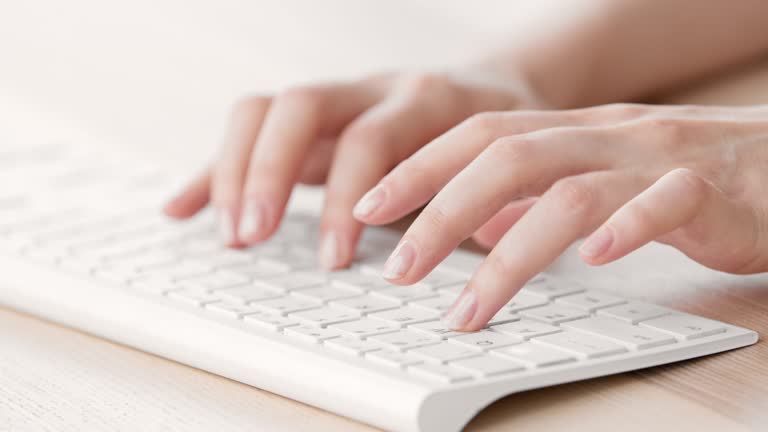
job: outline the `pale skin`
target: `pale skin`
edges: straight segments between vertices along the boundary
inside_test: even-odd
[[[615,104],[656,93],[768,52],[768,32],[764,32],[768,2],[753,0],[731,2],[726,0],[612,1],[584,0],[571,18],[559,18],[479,62],[441,74],[383,74],[353,82],[321,84],[290,89],[277,95],[249,97],[237,104],[219,158],[166,207],[166,214],[185,219],[210,203],[217,211],[224,244],[238,248],[268,239],[278,225],[295,183],[326,184],[327,194],[321,221],[319,262],[329,270],[349,265],[364,224],[387,224],[426,204],[384,267],[384,277],[398,284],[413,284],[425,276],[462,241],[471,237],[491,251],[444,320],[452,329],[477,331],[532,277],[546,267],[570,245],[586,235],[579,252],[583,260],[595,266],[611,262],[654,240],[671,245],[705,266],[734,273],[768,271],[768,173],[768,105],[743,108]]]

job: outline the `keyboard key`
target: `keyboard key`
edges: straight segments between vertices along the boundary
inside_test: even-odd
[[[408,353],[401,352],[396,350],[388,349],[384,348],[384,349],[369,352],[365,354],[365,358],[373,362],[395,368],[403,368],[406,366],[423,363],[423,360]]]
[[[428,321],[430,322],[416,323],[418,324],[409,325],[408,328],[412,330],[417,331],[423,332],[434,335],[439,336],[444,339],[446,338],[468,334],[466,332],[462,332],[454,331],[448,328],[440,321]]]
[[[631,324],[637,324],[638,322],[647,320],[672,313],[669,309],[654,305],[637,301],[630,301],[625,304],[598,310],[597,315],[624,321]]]
[[[475,375],[484,376],[491,376],[523,371],[526,368],[521,364],[513,360],[494,356],[483,355],[483,356],[470,358],[456,361],[449,363],[449,366],[457,368]]]
[[[422,346],[441,343],[441,339],[422,333],[406,330],[402,330],[397,332],[373,336],[368,339],[379,343],[388,348],[402,351]]]
[[[375,319],[402,326],[428,321],[436,320],[440,316],[437,314],[427,310],[410,307],[401,307],[403,308],[374,313],[369,315],[369,317]]]
[[[589,312],[593,312],[599,309],[625,303],[626,300],[616,296],[596,291],[587,291],[582,293],[560,297],[555,300],[556,304],[561,304],[565,306],[572,307]]]
[[[284,334],[290,337],[312,343],[320,343],[323,341],[341,336],[341,333],[332,329],[322,328],[308,324],[302,324],[300,325],[288,327],[284,329]]]
[[[626,348],[607,339],[573,331],[563,331],[558,333],[537,337],[532,339],[533,342],[543,344],[554,348],[563,350],[584,358],[591,358],[602,357],[627,352]]]
[[[487,350],[520,343],[519,339],[500,333],[489,330],[480,330],[480,331],[469,333],[449,339],[449,342],[457,344],[477,350]]]
[[[255,259],[250,255],[244,252],[222,248],[211,252],[196,255],[194,259],[190,259],[190,261],[199,262],[200,264],[209,266],[213,268],[219,269],[236,266],[242,266],[256,264]]]
[[[414,375],[431,379],[446,383],[455,383],[472,379],[472,375],[452,367],[443,365],[426,363],[408,366],[407,371]]]
[[[314,288],[310,288],[294,291],[293,295],[300,298],[304,298],[325,303],[334,300],[360,296],[360,292],[358,291],[326,285]]]
[[[343,336],[331,339],[324,341],[324,345],[331,349],[332,349],[352,355],[362,355],[368,352],[379,350],[383,348],[382,346],[375,342],[370,340],[363,340],[353,336]]]
[[[350,270],[351,271],[337,272],[331,273],[329,276],[332,285],[336,286],[364,291],[372,291],[398,287],[398,285],[393,284],[383,279],[380,275],[374,276]]]
[[[409,302],[409,306],[412,306],[426,309],[441,314],[447,311],[459,295],[449,295],[443,294],[435,297]]]
[[[444,363],[455,360],[477,356],[483,354],[475,349],[461,345],[442,342],[443,343],[416,348],[409,350],[409,353],[424,359],[429,362]]]
[[[251,306],[243,304],[225,301],[218,301],[220,302],[210,303],[204,306],[205,309],[222,316],[225,316],[237,319],[241,318],[243,315],[256,312],[258,311]]]
[[[128,284],[131,280],[136,279],[142,276],[141,274],[129,268],[109,266],[111,267],[97,267],[91,272],[93,276],[104,281],[119,284]]]
[[[199,276],[210,273],[210,268],[199,264],[184,262],[177,262],[168,265],[156,266],[144,272],[146,274],[164,276],[169,277],[175,280],[183,280]]]
[[[487,324],[488,327],[492,327],[498,325],[511,322],[516,321],[520,319],[520,317],[517,313],[506,308],[501,308],[491,319]]]
[[[663,333],[650,329],[632,325],[619,321],[608,318],[599,317],[585,319],[567,322],[561,325],[566,328],[605,337],[635,350],[640,350],[677,342],[675,338]]]
[[[513,312],[517,312],[522,310],[545,305],[549,302],[547,300],[539,296],[523,293],[525,292],[519,292],[503,307]]]
[[[225,267],[227,271],[234,273],[252,280],[257,279],[263,279],[277,276],[284,272],[277,270],[273,267],[267,266],[257,262],[258,263],[251,263],[244,265],[238,265]]]
[[[207,290],[196,288],[187,288],[168,292],[167,297],[173,300],[196,306],[203,306],[209,303],[220,301],[220,297],[211,293]]]
[[[312,309],[294,313],[289,316],[292,318],[308,324],[320,327],[324,327],[331,324],[335,324],[344,322],[353,321],[360,319],[360,315],[347,309],[331,307],[321,307],[323,308]]]
[[[322,285],[326,283],[326,278],[323,274],[308,272],[299,272],[295,273],[284,274],[264,280],[260,280],[254,281],[254,284],[288,291]]]
[[[283,251],[277,256],[259,256],[257,261],[263,264],[286,272],[313,269],[319,268],[314,255],[311,251],[307,253],[307,249],[299,248],[292,248]]]
[[[422,279],[419,283],[429,287],[435,289],[447,286],[465,285],[469,280],[469,276],[463,273],[446,270],[435,269]]]
[[[141,278],[130,281],[130,287],[149,293],[161,295],[173,290],[179,289],[179,285],[172,279],[166,277],[156,276],[149,277]]]
[[[275,298],[285,296],[282,291],[275,289],[252,285],[247,285],[238,287],[219,290],[215,292],[223,299],[234,302],[245,303]]]
[[[640,326],[673,335],[679,339],[688,340],[704,337],[724,332],[726,331],[725,326],[718,322],[699,317],[683,314],[676,313],[645,321],[640,322]]]
[[[361,296],[332,301],[331,300],[330,305],[350,309],[359,313],[364,314],[387,310],[399,308],[400,306],[399,302],[365,295],[366,296]]]
[[[527,318],[555,325],[568,321],[586,317],[589,314],[578,309],[554,304],[551,304],[546,306],[523,310],[519,312],[520,315]]]
[[[257,312],[243,316],[243,321],[250,325],[264,329],[274,331],[279,331],[287,327],[298,325],[299,323],[290,318],[265,312]]]
[[[584,288],[580,287],[569,282],[545,279],[541,279],[535,282],[530,282],[523,287],[520,292],[523,293],[534,295],[550,300],[559,297],[584,291]]]
[[[282,297],[267,299],[254,302],[252,304],[259,310],[274,314],[281,315],[321,307],[322,303],[310,300],[297,298],[293,296],[286,296]]]
[[[437,293],[429,287],[420,285],[411,285],[409,286],[397,286],[399,287],[374,291],[371,295],[377,296],[389,300],[398,301],[402,303],[437,296]]]
[[[184,280],[183,286],[193,286],[212,291],[244,285],[249,283],[249,279],[234,273],[223,271],[217,271],[217,272],[200,276],[191,277]]]
[[[331,328],[346,334],[360,338],[366,338],[375,335],[393,332],[400,330],[400,326],[377,320],[365,318],[359,320],[340,324],[331,325]]]
[[[450,285],[437,288],[436,290],[439,294],[443,294],[456,297],[460,295],[463,291],[466,285],[464,284],[459,284],[457,285]]]
[[[509,346],[496,350],[492,351],[493,354],[509,357],[522,363],[530,367],[545,367],[575,361],[575,357],[563,351],[546,347],[529,342],[525,342],[520,344]]]

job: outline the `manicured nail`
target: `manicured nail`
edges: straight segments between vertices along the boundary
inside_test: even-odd
[[[224,244],[229,245],[235,243],[235,235],[234,220],[232,212],[230,209],[218,209],[218,224],[219,234],[221,239]]]
[[[241,213],[240,222],[238,233],[239,240],[246,240],[259,235],[263,228],[265,218],[264,217],[264,210],[263,206],[253,201],[246,201]]]
[[[591,258],[595,258],[605,253],[610,247],[613,242],[614,238],[612,230],[608,226],[604,225],[593,233],[583,242],[579,248],[579,252],[584,256]]]
[[[339,246],[338,237],[335,232],[329,231],[323,235],[319,250],[319,262],[322,267],[327,270],[333,270],[337,268],[339,264]]]
[[[387,279],[397,279],[401,278],[409,271],[415,260],[416,255],[416,251],[412,244],[407,241],[402,241],[397,247],[390,256],[385,263],[382,276]]]
[[[464,328],[473,318],[477,307],[477,299],[473,290],[469,288],[465,288],[460,296],[456,300],[451,307],[443,316],[441,320],[446,327],[452,330],[459,330]]]
[[[375,210],[381,206],[385,200],[386,196],[386,192],[383,185],[378,185],[366,193],[355,206],[353,210],[353,215],[357,218],[364,218],[371,215]]]

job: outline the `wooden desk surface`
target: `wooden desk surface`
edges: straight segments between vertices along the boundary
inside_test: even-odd
[[[6,309],[0,308],[0,431],[160,430],[369,431],[373,428],[267,392]],[[722,431],[765,430],[768,420],[768,348],[762,340],[752,347],[672,365],[522,393],[504,398],[481,413],[466,429],[470,431],[567,431],[578,430],[603,431]],[[553,266],[553,271],[593,278],[598,286],[754,329],[764,337],[768,334],[768,276],[732,277],[701,269],[663,246],[652,246],[623,261],[600,270],[586,269],[570,252]],[[670,98],[671,102],[738,104],[768,102],[768,63],[744,70]],[[158,112],[173,117],[173,113],[162,111],[162,104],[175,94],[160,94]],[[50,90],[41,81],[28,88]],[[231,94],[220,94],[217,100],[231,100]],[[439,34],[449,37],[456,31],[452,28]],[[64,99],[70,96],[58,82]],[[87,83],[97,87],[102,83],[91,80]],[[232,94],[241,92],[232,86]]]

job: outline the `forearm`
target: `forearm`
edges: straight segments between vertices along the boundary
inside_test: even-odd
[[[765,22],[768,12],[768,2],[761,0],[585,0],[577,2],[559,2],[559,8],[570,8],[558,13],[548,10],[545,19],[533,19],[517,33],[515,41],[483,62],[494,69],[524,74],[546,106],[554,108],[574,107],[621,101],[636,100],[753,58],[768,51],[768,33]]]

